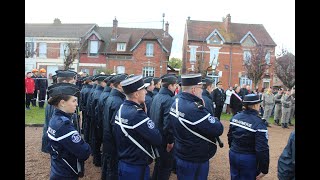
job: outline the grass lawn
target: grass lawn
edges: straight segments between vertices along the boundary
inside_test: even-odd
[[[45,111],[46,103],[43,109],[42,109],[38,107],[34,107],[30,106],[31,110],[25,110],[25,124],[44,124],[45,116]]]
[[[45,114],[45,109],[46,105],[48,104],[45,104],[45,107],[42,109],[41,109],[38,107],[34,107],[30,106],[31,110],[25,110],[25,124],[44,124]],[[225,114],[227,113],[222,113],[221,118],[221,120],[224,120],[229,121],[232,116],[233,115]],[[272,116],[269,121],[269,123],[273,124],[274,121],[273,116]],[[295,118],[293,118],[292,123],[293,124],[295,124]]]

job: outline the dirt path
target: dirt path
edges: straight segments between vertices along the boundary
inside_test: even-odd
[[[25,127],[25,176],[26,180],[40,180],[49,179],[50,165],[50,156],[47,154],[41,152],[42,127]],[[272,180],[277,179],[277,163],[278,159],[284,148],[287,142],[289,135],[294,128],[295,127],[290,126],[290,129],[283,129],[279,126],[272,125],[272,127],[268,129],[269,131],[270,164],[269,169],[269,173],[262,179],[268,180]],[[230,175],[228,153],[227,134],[229,127],[229,121],[222,121],[224,128],[224,132],[220,139],[224,142],[225,147],[222,148],[218,148],[217,152],[214,157],[210,159],[210,164],[209,175],[208,180],[225,180],[230,179]],[[92,156],[86,161],[85,168],[85,177],[81,178],[83,180],[100,180],[101,171],[100,168],[94,166],[92,162]],[[175,174],[171,174],[170,180],[175,180],[177,179]],[[151,166],[153,167],[153,163]]]

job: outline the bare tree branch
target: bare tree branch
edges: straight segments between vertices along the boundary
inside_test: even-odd
[[[72,43],[68,43],[64,48],[64,70],[68,70],[75,60],[77,58],[78,54],[78,49],[76,44]]]
[[[275,70],[274,70],[277,76],[282,82],[286,87],[291,88],[295,85],[295,56],[291,53],[284,49],[282,49],[276,60],[275,65]]]

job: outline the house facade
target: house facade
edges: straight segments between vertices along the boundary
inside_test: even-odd
[[[47,73],[47,77],[49,77],[49,74],[55,74],[55,71],[59,69],[63,69],[64,65],[65,51],[67,44],[73,44],[79,48],[81,40],[97,25],[95,24],[62,24],[59,19],[55,19],[53,23],[35,23],[25,24],[25,71],[30,71],[35,68],[39,69],[42,68],[46,69]],[[71,67],[74,70],[78,72],[79,70],[79,60],[76,58]]]
[[[203,72],[210,77],[216,82],[221,81],[223,82],[223,88],[226,89],[230,86],[246,84],[250,84],[252,89],[255,88],[253,82],[248,78],[244,69],[244,62],[249,57],[251,57],[250,50],[258,45],[263,45],[267,50],[266,57],[265,57],[268,67],[259,85],[259,88],[273,86],[273,69],[272,65],[275,60],[275,50],[276,44],[266,30],[262,24],[252,24],[232,23],[230,13],[221,22],[213,21],[205,21],[191,20],[189,16],[186,21],[184,33],[182,64],[182,73],[197,72]]]
[[[144,76],[160,76],[167,73],[167,66],[171,50],[173,38],[169,35],[169,23],[165,23],[165,30],[161,29],[134,28],[118,27],[118,19],[113,19],[113,27],[100,27],[98,26],[94,27],[82,41],[82,47],[80,53],[80,60],[79,67],[82,71],[86,71],[91,75],[95,74],[99,69],[108,73],[114,73],[118,74],[122,73],[133,74],[141,74]]]

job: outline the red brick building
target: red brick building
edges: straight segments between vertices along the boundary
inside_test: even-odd
[[[79,66],[80,70],[88,72],[90,75],[95,74],[98,69],[112,73],[143,74],[143,76],[160,76],[167,73],[167,63],[168,63],[172,45],[173,38],[169,34],[169,26],[168,21],[165,25],[165,30],[161,29],[132,28],[118,27],[118,22],[115,18],[113,21],[113,27],[101,27],[97,26],[91,30],[81,43],[80,60]]]
[[[250,84],[252,89],[254,88],[251,80],[247,78],[243,65],[244,65],[244,58],[250,55],[250,48],[254,47],[257,45],[261,44],[268,49],[266,59],[270,62],[266,62],[270,65],[264,75],[260,83],[259,88],[272,86],[273,76],[272,64],[275,60],[275,49],[276,45],[262,24],[253,24],[231,23],[231,17],[229,13],[223,20],[223,22],[190,20],[190,16],[186,21],[183,45],[183,56],[182,73],[193,72],[199,72],[199,68],[203,70],[207,75],[211,77],[216,81],[223,81],[223,88],[226,89],[230,86],[246,84]]]

